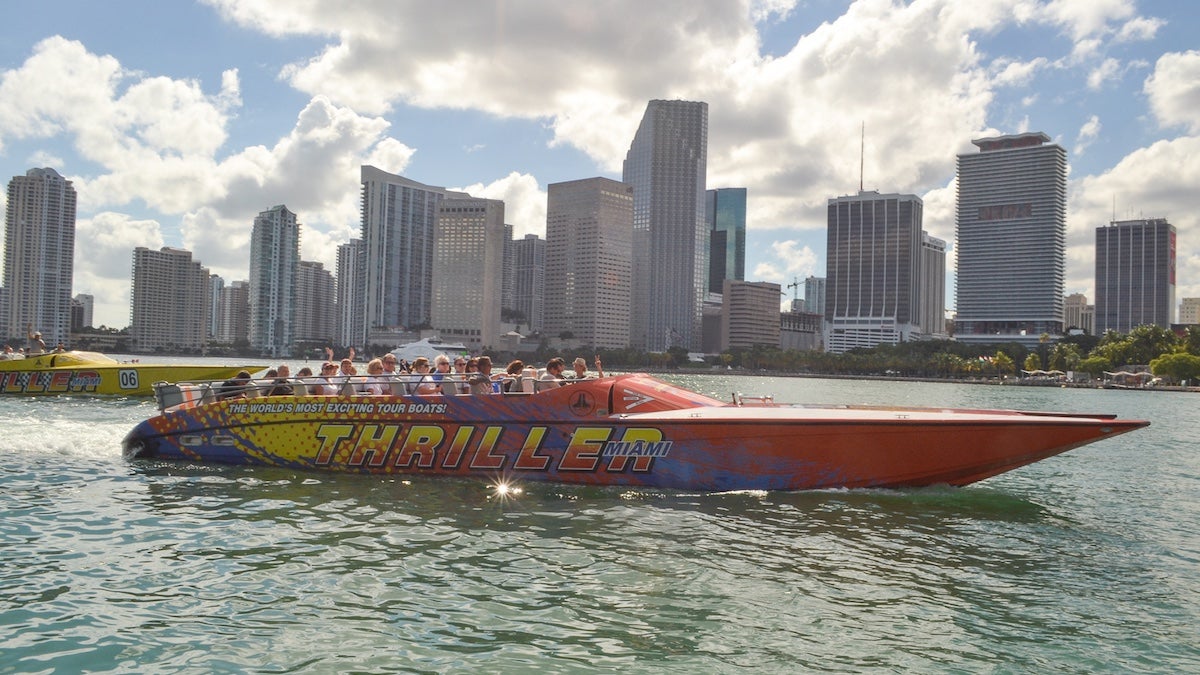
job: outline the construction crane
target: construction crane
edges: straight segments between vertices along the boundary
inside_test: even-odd
[[[796,311],[795,309],[798,303],[798,295],[801,284],[798,277],[794,277],[793,283],[787,285],[787,288],[793,289],[793,301],[791,310]]]

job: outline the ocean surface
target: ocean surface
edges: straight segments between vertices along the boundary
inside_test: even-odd
[[[664,377],[713,396],[773,394],[778,401],[992,407],[1110,413],[1152,420],[1152,425],[965,488],[704,494],[526,484],[520,493],[502,495],[485,482],[425,478],[397,479],[123,460],[120,440],[136,423],[155,412],[152,401],[128,399],[0,399],[0,673],[122,673],[665,672],[1200,673],[1200,394],[708,375]]]

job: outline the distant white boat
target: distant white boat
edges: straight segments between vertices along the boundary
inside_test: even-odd
[[[424,357],[432,361],[437,356],[443,354],[447,356],[470,353],[465,344],[445,342],[438,337],[431,337],[400,346],[390,352],[399,360],[411,362],[417,358]]]

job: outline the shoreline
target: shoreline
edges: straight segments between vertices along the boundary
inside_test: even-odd
[[[1129,391],[1152,391],[1186,393],[1200,393],[1200,386],[1189,386],[1165,385],[1145,387],[1049,380],[1031,381],[1027,378],[950,378],[907,376],[830,374],[818,373],[802,373],[762,370],[758,371],[730,370],[719,371],[682,369],[632,369],[619,372],[641,372],[656,374],[733,375],[753,377],[780,377],[821,379],[945,383],[999,386],[1042,387],[1081,389],[1103,389]]]

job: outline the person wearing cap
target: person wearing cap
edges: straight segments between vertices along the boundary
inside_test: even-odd
[[[337,395],[338,391],[338,387],[334,382],[333,378],[337,375],[339,366],[335,363],[331,361],[326,361],[321,366],[319,379],[314,383],[310,392],[314,395],[325,395],[330,396]]]
[[[40,331],[33,331],[31,323],[27,325],[28,346],[26,353],[31,355],[45,353],[46,351],[46,346],[43,340]]]
[[[587,372],[587,363],[583,357],[575,357],[573,364],[574,374],[571,379],[578,380],[588,379],[592,376]],[[604,378],[601,361],[599,355],[597,354],[594,362],[599,378]]]

